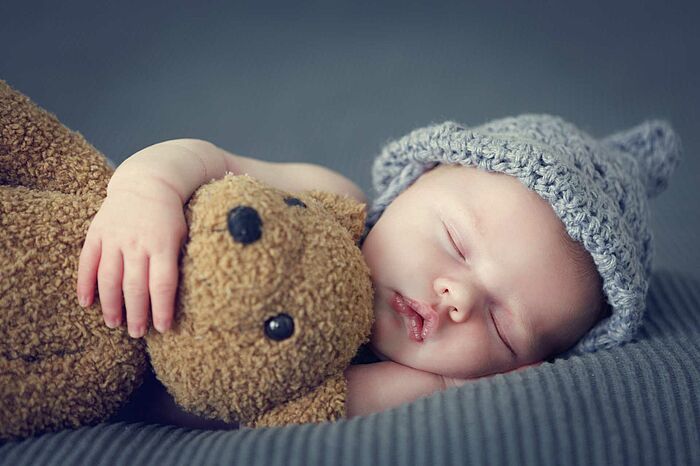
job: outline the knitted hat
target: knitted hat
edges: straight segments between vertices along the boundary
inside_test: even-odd
[[[415,130],[403,137],[386,145],[373,164],[373,185],[378,194],[368,211],[367,228],[371,228],[389,204],[422,174],[438,164],[462,164],[514,176],[550,204],[572,238],[581,243],[591,255],[602,280],[604,294],[612,310],[611,315],[597,323],[569,352],[580,353],[616,346],[633,338],[642,320],[653,252],[647,200],[664,190],[671,174],[680,159],[681,142],[668,122],[657,120],[647,121],[633,128],[596,140],[573,125],[556,116],[527,114],[492,121],[471,129],[451,121]]]

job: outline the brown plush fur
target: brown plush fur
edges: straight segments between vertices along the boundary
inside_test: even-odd
[[[101,204],[112,169],[105,158],[77,133],[69,131],[57,119],[0,80],[0,438],[20,438],[47,431],[99,422],[114,413],[139,385],[149,357],[157,376],[182,407],[199,415],[256,426],[325,421],[343,417],[346,388],[343,372],[360,344],[368,339],[372,316],[372,293],[369,273],[356,243],[362,231],[365,210],[361,204],[328,193],[312,192],[296,195],[307,207],[285,203],[290,194],[266,186],[247,176],[229,176],[201,187],[185,206],[190,235],[181,252],[179,285],[173,329],[162,336],[151,329],[145,339],[130,339],[124,327],[110,331],[102,321],[98,298],[89,310],[78,307],[75,289],[78,258],[89,223]],[[255,209],[262,220],[262,237],[253,244],[236,243],[227,226],[227,217],[232,208],[244,205]],[[284,312],[294,319],[294,334],[278,342],[265,336],[265,321]]]

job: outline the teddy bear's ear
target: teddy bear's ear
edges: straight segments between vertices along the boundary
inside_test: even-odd
[[[21,186],[37,190],[57,191],[66,194],[79,194],[92,193],[105,196],[108,182],[114,171],[110,162],[79,133],[70,130],[61,123],[56,116],[41,108],[29,98],[0,80],[0,185]]]
[[[328,212],[332,214],[340,224],[344,226],[351,234],[355,242],[358,242],[364,230],[364,226],[366,214],[366,205],[354,199],[347,196],[341,196],[333,193],[322,191],[312,191],[307,193],[322,204]]]

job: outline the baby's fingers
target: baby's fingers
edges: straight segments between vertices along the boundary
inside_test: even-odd
[[[119,326],[121,322],[122,312],[122,285],[123,263],[122,255],[120,250],[116,248],[108,248],[103,242],[102,246],[103,250],[100,260],[98,274],[98,289],[103,316],[106,324],[111,328]]]
[[[77,281],[77,294],[79,302],[82,307],[86,307],[93,303],[94,296],[94,290],[98,266],[100,261],[101,249],[101,240],[92,240],[87,237],[80,254]]]
[[[149,259],[145,254],[141,253],[126,251],[123,256],[124,260],[124,270],[122,283],[127,320],[128,331],[131,337],[138,338],[144,335],[148,326],[149,299],[148,292],[148,277]]]
[[[171,327],[174,311],[174,304],[178,280],[178,250],[166,252],[151,257],[149,274],[150,278],[149,283],[154,326],[156,330],[162,333],[166,331]]]

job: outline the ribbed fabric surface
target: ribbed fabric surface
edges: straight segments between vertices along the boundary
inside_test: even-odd
[[[0,446],[0,463],[9,465],[36,464],[243,464],[326,465],[391,464],[439,465],[478,464],[586,465],[595,464],[700,464],[700,291],[700,282],[683,275],[657,271],[652,278],[646,321],[638,340],[619,348],[558,360],[516,373],[498,375],[428,397],[386,412],[334,423],[257,430],[203,431],[139,424],[108,424],[57,433]]]

